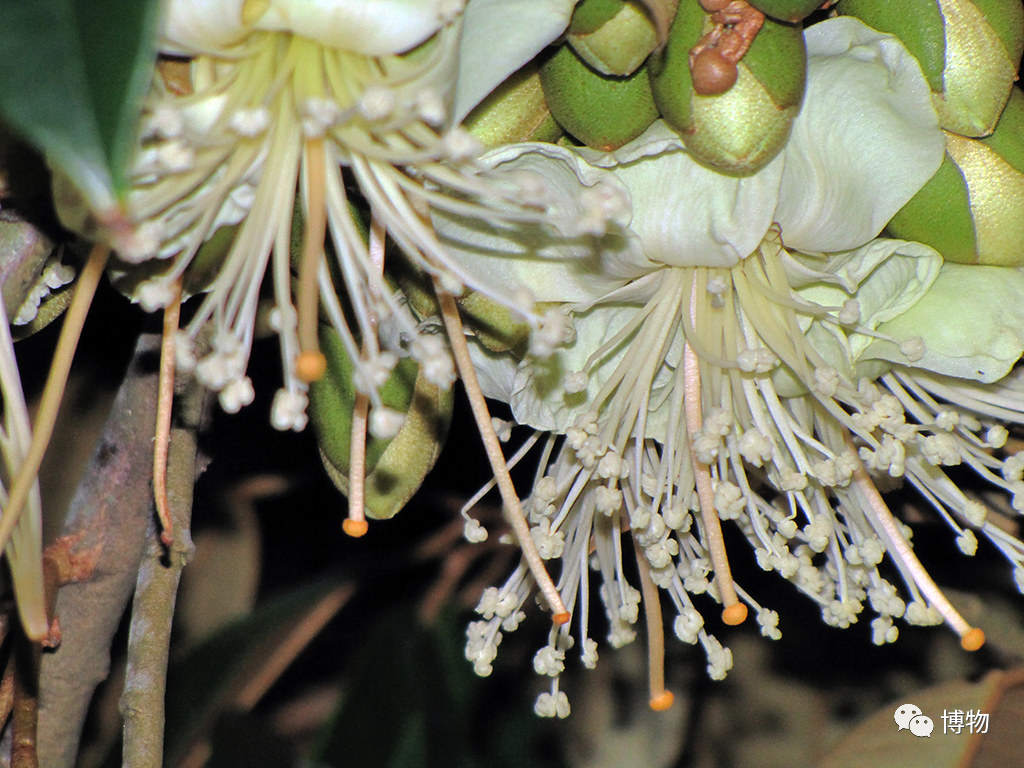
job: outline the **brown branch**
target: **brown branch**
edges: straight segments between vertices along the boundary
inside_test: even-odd
[[[175,404],[178,423],[171,431],[167,459],[167,502],[175,534],[169,550],[163,547],[154,522],[138,576],[132,610],[125,684],[120,703],[124,724],[123,767],[128,768],[159,768],[163,765],[164,707],[166,679],[173,614],[181,572],[194,550],[190,534],[193,489],[196,475],[197,437],[207,400],[205,390],[193,379],[188,379]]]
[[[37,744],[40,764],[49,768],[69,767],[75,765],[82,724],[95,688],[109,673],[111,641],[135,584],[154,512],[150,482],[157,382],[155,358],[160,336],[142,336],[88,469],[72,501],[64,535],[77,537],[79,551],[99,551],[94,574],[86,582],[64,586],[58,594],[56,610],[64,636],[58,650],[43,655],[40,683],[40,706]]]

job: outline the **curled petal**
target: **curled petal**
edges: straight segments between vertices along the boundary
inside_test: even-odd
[[[783,166],[778,158],[756,174],[744,177],[727,176],[697,163],[686,151],[679,137],[660,120],[641,136],[613,153],[584,153],[594,164],[615,169],[615,176],[629,189],[634,212],[631,228],[642,240],[646,257],[652,262],[673,266],[698,266],[731,267],[754,251],[771,225]]]
[[[590,166],[574,152],[558,146],[543,144],[524,144],[507,147],[485,155],[481,162],[518,182],[525,195],[536,193],[536,206],[549,209],[551,226],[541,226],[533,219],[520,225],[435,209],[432,213],[434,226],[447,249],[455,255],[470,284],[506,296],[525,286],[537,301],[583,302],[595,300],[650,268],[635,239],[624,229],[628,221],[628,197],[620,182],[610,172]],[[620,211],[607,221],[599,221],[605,212],[588,209],[588,191],[593,192],[590,201],[600,208],[601,202],[592,198],[605,196],[620,201]],[[591,218],[609,233],[600,237],[579,225]]]
[[[464,13],[459,68],[460,73],[454,107],[455,121],[460,121],[488,94],[509,76],[529,61],[566,29],[575,4],[575,0],[469,0]]]
[[[213,51],[233,46],[245,38],[250,30],[243,20],[243,11],[247,0],[172,0],[166,3],[161,31],[163,49],[169,53],[192,54]]]
[[[897,338],[922,337],[925,348],[924,356],[913,365],[940,374],[992,383],[1005,376],[1024,352],[1024,304],[1019,300],[1024,293],[1024,272],[1016,268],[994,267],[945,263],[931,287],[913,307],[889,322],[882,324],[878,329]],[[877,342],[869,347],[864,356],[906,362],[891,343]]]
[[[813,25],[805,32],[809,57],[806,97],[783,155],[785,164],[776,219],[780,223],[786,245],[799,250],[838,251],[855,248],[875,237],[890,219],[937,170],[944,154],[944,141],[932,103],[929,89],[917,62],[896,38],[878,33],[854,18],[843,17]]]

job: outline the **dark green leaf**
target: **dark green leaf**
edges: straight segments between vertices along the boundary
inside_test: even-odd
[[[140,100],[153,68],[155,26],[159,7],[157,0],[21,0],[0,3],[0,29],[4,33],[0,50],[0,117],[46,154],[53,165],[70,178],[95,210],[111,208],[125,194],[127,170],[138,121]]]

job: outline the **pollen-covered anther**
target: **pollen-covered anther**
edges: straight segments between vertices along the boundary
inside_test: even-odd
[[[393,409],[383,406],[379,406],[372,409],[369,419],[368,426],[369,431],[372,436],[379,439],[392,439],[398,434],[405,422],[405,415]]]
[[[323,98],[309,98],[301,105],[300,112],[302,116],[301,120],[303,135],[308,139],[320,137],[327,131],[343,119],[344,113],[340,106],[333,99]]]
[[[483,145],[471,134],[459,126],[443,134],[442,141],[444,155],[449,161],[460,162],[475,159],[483,152]]]
[[[271,119],[269,110],[263,107],[237,109],[228,119],[228,126],[234,133],[243,138],[255,138],[265,133],[269,127]]]
[[[272,403],[270,417],[271,425],[276,429],[281,431],[290,430],[298,432],[303,430],[309,421],[306,410],[308,406],[308,397],[305,392],[285,388],[281,388],[276,392]]]
[[[852,325],[860,322],[861,316],[861,310],[859,302],[854,299],[847,299],[843,304],[838,313],[837,318],[839,322],[844,325]]]
[[[900,345],[900,352],[911,362],[916,362],[921,360],[924,356],[927,350],[924,340],[919,335],[905,340]]]
[[[359,99],[357,107],[359,114],[365,119],[372,122],[381,121],[391,118],[396,110],[397,102],[397,96],[394,89],[381,85],[369,85]]]

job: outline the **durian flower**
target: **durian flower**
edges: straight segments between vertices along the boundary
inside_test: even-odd
[[[145,104],[140,143],[134,162],[129,208],[137,230],[121,240],[115,278],[148,311],[168,305],[182,277],[186,293],[206,293],[177,340],[178,363],[218,393],[223,409],[234,413],[255,396],[246,372],[264,275],[272,275],[274,308],[269,320],[279,335],[285,384],[275,397],[270,420],[276,428],[300,430],[306,425],[307,386],[324,368],[317,344],[318,302],[343,340],[348,355],[357,363],[357,386],[372,402],[370,431],[394,434],[401,417],[381,406],[378,390],[401,355],[415,356],[433,383],[448,386],[454,375],[447,352],[437,336],[423,331],[382,275],[385,235],[398,245],[414,265],[456,290],[470,280],[439,244],[424,217],[429,209],[457,210],[466,215],[538,221],[552,213],[514,178],[476,166],[477,144],[457,124],[480,99],[565,29],[573,3],[569,0],[527,2],[440,0],[167,0],[162,28],[162,58]],[[369,237],[359,209],[373,215]],[[196,344],[203,328],[212,328],[208,342]]]
[[[435,223],[449,245],[474,242],[460,254],[467,269],[491,280],[494,292],[525,284],[563,320],[563,334],[515,358],[475,348],[484,393],[508,403],[517,422],[547,434],[527,506],[539,551],[561,565],[556,585],[574,620],[554,629],[534,660],[535,672],[551,681],[534,708],[540,715],[565,717],[570,705],[558,682],[570,647],[592,668],[598,654],[590,619],[592,593],[603,602],[612,647],[631,641],[642,604],[651,646],[651,703],[656,709],[670,704],[662,669],[662,597],[673,606],[672,630],[682,641],[703,646],[711,678],[721,679],[732,665],[731,654],[712,633],[715,625],[742,623],[750,608],[766,637],[779,638],[779,613],[757,601],[757,585],[734,585],[721,533],[722,520],[749,541],[760,568],[786,578],[819,606],[825,622],[844,628],[870,615],[874,643],[894,642],[898,625],[948,622],[967,650],[979,647],[985,637],[956,611],[914,555],[911,528],[891,514],[882,491],[907,485],[953,532],[961,552],[972,556],[982,535],[1006,555],[1024,589],[1024,545],[1001,528],[999,515],[1024,508],[1024,454],[1006,454],[1007,425],[1024,422],[1023,382],[1011,369],[1024,348],[1023,274],[1016,269],[944,266],[938,253],[921,244],[876,238],[888,220],[933,173],[942,159],[943,141],[920,68],[899,42],[850,19],[834,19],[808,28],[809,71],[805,101],[783,154],[751,177],[724,176],[691,160],[677,135],[660,122],[614,154],[529,143],[486,155],[488,165],[536,173],[552,186],[617,188],[633,207],[618,231],[588,240],[556,241],[522,228],[512,233],[467,219],[438,216]],[[468,630],[466,654],[479,674],[489,674],[502,634],[518,627],[534,584],[522,566],[502,586],[487,589]],[[1007,492],[1006,509],[990,510],[960,481]],[[478,521],[467,519],[467,537],[485,536]],[[636,570],[623,564],[628,550],[636,552]],[[946,467],[968,468],[953,479]],[[720,602],[721,619],[706,609]]]

